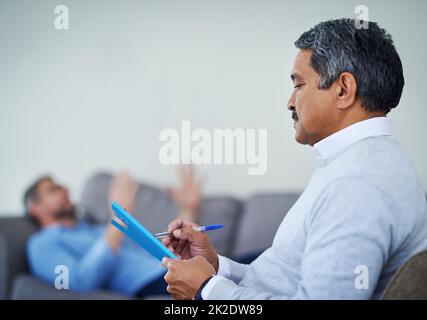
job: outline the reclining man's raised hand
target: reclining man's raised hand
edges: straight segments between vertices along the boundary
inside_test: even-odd
[[[196,221],[198,216],[199,209],[202,196],[202,180],[195,170],[192,165],[182,165],[177,168],[177,173],[179,180],[179,187],[174,188],[172,187],[168,189],[169,193],[176,204],[181,208],[180,217],[186,220],[192,221]]]
[[[109,195],[109,205],[114,201],[116,201],[130,212],[134,211],[135,207],[135,195],[138,188],[137,184],[126,171],[124,171],[115,176],[112,181],[110,186]],[[106,227],[105,237],[109,245],[115,252],[119,250],[124,234],[111,224],[108,224],[107,229]],[[123,224],[122,220],[121,222],[112,212],[112,218],[116,220],[118,223]]]

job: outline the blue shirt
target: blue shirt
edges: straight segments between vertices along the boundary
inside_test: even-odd
[[[71,227],[56,225],[45,228],[30,237],[27,246],[27,253],[31,270],[39,278],[53,285],[58,274],[55,273],[55,268],[60,265],[67,266],[69,273],[69,289],[77,291],[90,291],[100,289],[107,289],[119,292],[126,295],[133,295],[144,286],[164,274],[166,270],[161,266],[160,262],[151,256],[143,249],[129,239],[124,238],[120,250],[114,253],[107,243],[103,235],[105,231],[105,225],[92,225],[80,220],[75,226]]]

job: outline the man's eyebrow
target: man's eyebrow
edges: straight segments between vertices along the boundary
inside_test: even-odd
[[[290,76],[293,82],[303,79],[302,78],[298,73],[292,73],[291,76]]]

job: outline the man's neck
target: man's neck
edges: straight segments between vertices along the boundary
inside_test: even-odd
[[[65,218],[61,219],[54,219],[42,223],[43,228],[46,228],[51,227],[57,225],[67,227],[72,227],[76,224],[77,220],[74,218]]]
[[[385,117],[386,115],[382,112],[360,112],[357,114],[352,114],[345,117],[340,122],[340,124],[329,130],[329,132],[320,137],[321,138],[317,137],[316,141],[312,141],[312,142],[308,144],[312,146],[318,142],[337,132],[338,132],[356,123],[373,118],[378,117]]]
[[[357,115],[346,118],[344,118],[340,126],[335,132],[337,132],[358,122],[359,122],[373,118],[380,117],[385,117],[386,115],[382,112],[364,112]]]

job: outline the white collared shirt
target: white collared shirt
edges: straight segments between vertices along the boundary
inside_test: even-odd
[[[368,137],[375,136],[391,135],[391,122],[389,118],[385,117],[376,117],[358,122],[347,127],[329,136],[318,142],[313,146],[316,156],[322,158],[327,158],[341,152],[344,149],[354,143]]]

